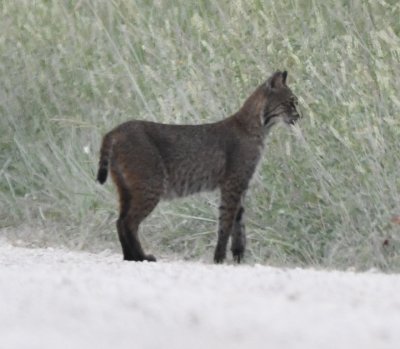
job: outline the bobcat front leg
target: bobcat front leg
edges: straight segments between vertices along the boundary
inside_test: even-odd
[[[219,219],[218,236],[218,240],[214,256],[214,263],[222,263],[226,257],[226,253],[227,245],[228,241],[233,229],[237,215],[241,206],[240,203],[240,199],[242,195],[242,191],[238,193],[233,192],[227,188],[221,188],[221,205],[219,209]]]
[[[241,205],[236,215],[232,233],[231,249],[234,261],[240,263],[243,258],[246,245],[246,238],[245,225],[243,219],[244,208]]]

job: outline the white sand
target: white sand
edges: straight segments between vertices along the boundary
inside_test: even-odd
[[[0,349],[93,348],[131,348],[135,349],[160,348],[205,349],[222,348],[400,348],[400,275],[386,275],[375,273],[330,272],[295,269],[288,270],[259,266],[240,266],[161,261],[156,263],[141,263],[123,262],[120,255],[79,253],[62,250],[17,248],[0,241]]]

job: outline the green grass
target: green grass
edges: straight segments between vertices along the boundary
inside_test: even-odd
[[[30,246],[62,246],[98,251],[105,248],[120,250],[115,228],[117,201],[112,183],[102,187],[95,182],[99,145],[103,134],[119,123],[132,118],[174,123],[198,123],[216,121],[236,111],[255,87],[277,69],[289,70],[289,83],[301,102],[304,118],[296,130],[277,126],[269,136],[263,161],[253,181],[247,200],[248,260],[275,265],[293,265],[341,268],[400,270],[400,226],[390,223],[391,215],[400,214],[400,20],[400,3],[388,0],[322,1],[303,0],[263,1],[191,1],[176,0],[90,1],[21,0],[0,2],[0,232],[12,241]],[[162,203],[141,227],[146,250],[164,256],[210,260],[215,239],[218,193],[208,193],[176,201]]]

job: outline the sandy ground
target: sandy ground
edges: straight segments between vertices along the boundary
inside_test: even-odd
[[[25,348],[132,348],[136,349],[159,348],[347,348],[400,348],[400,275],[386,275],[372,272],[361,274],[344,272],[273,268],[265,266],[241,266],[162,261],[155,263],[141,263],[123,262],[120,255],[82,253],[51,249],[29,249],[14,247],[0,241],[0,349]]]

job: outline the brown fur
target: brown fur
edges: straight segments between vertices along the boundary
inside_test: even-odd
[[[146,255],[142,249],[138,236],[139,225],[151,212],[161,199],[180,197],[206,190],[221,189],[221,203],[219,214],[218,242],[215,250],[214,261],[219,264],[225,259],[227,242],[232,234],[232,251],[234,259],[238,262],[242,261],[246,240],[243,219],[243,199],[262,152],[264,138],[270,128],[279,120],[292,125],[299,117],[295,105],[297,100],[286,84],[287,72],[276,72],[266,82],[259,86],[245,102],[238,112],[219,122],[200,125],[172,125],[143,121],[129,121],[118,126],[104,137],[101,149],[98,176],[98,181],[103,184],[107,177],[108,168],[118,189],[120,200],[120,215],[116,225],[125,260],[146,261],[156,261],[152,255]]]

